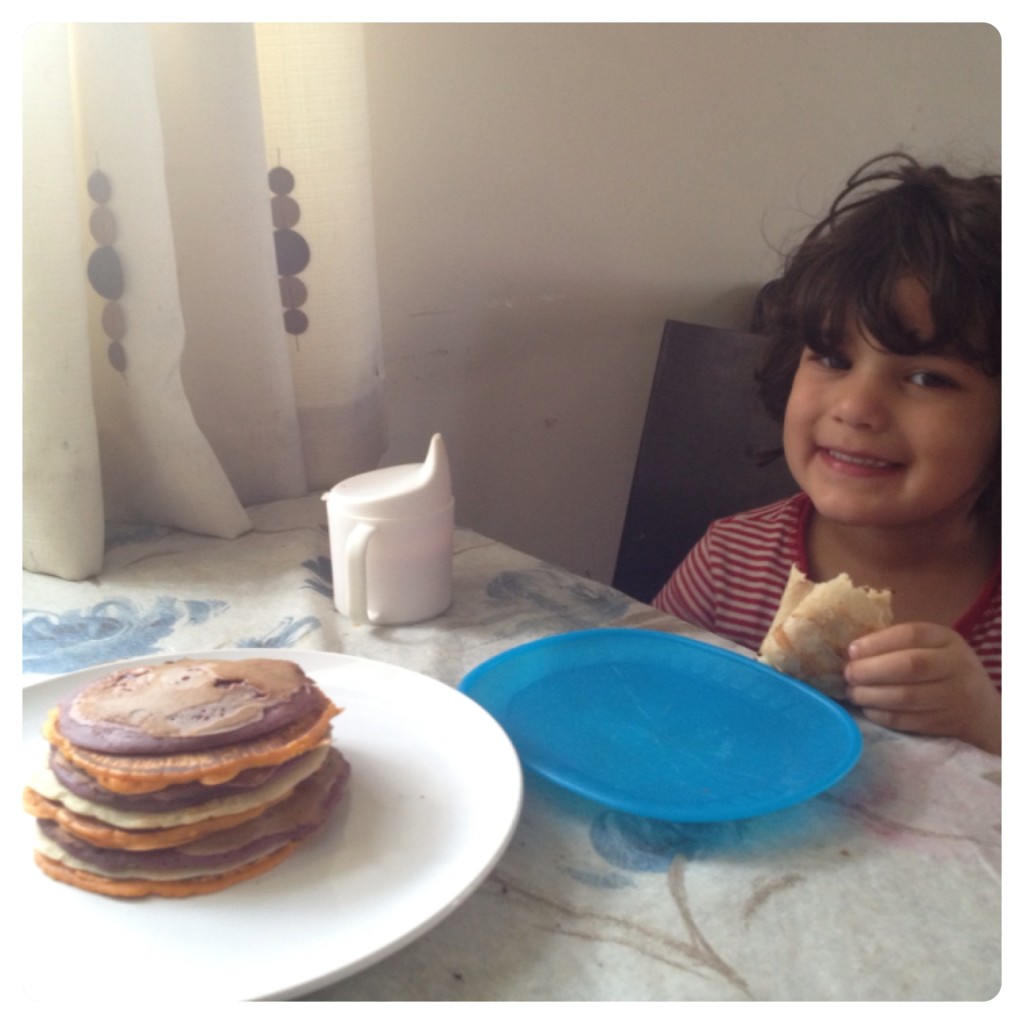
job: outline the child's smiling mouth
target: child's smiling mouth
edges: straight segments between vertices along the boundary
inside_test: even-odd
[[[875,456],[867,453],[847,451],[841,449],[819,446],[816,453],[831,467],[841,472],[851,473],[855,475],[868,475],[882,473],[891,473],[904,468],[904,464]]]

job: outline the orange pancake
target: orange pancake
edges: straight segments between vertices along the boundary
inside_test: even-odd
[[[77,888],[102,895],[137,898],[152,895],[164,897],[184,897],[215,892],[265,873],[282,862],[300,846],[301,842],[294,842],[258,860],[223,873],[178,880],[114,879],[61,864],[34,850],[35,863],[51,878]]]

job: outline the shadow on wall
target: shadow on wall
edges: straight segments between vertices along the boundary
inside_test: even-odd
[[[480,307],[433,311],[416,315],[416,348],[390,360],[387,381],[389,403],[404,403],[403,420],[411,410],[423,420],[417,434],[426,438],[436,429],[445,434],[453,467],[459,522],[584,575],[610,581],[664,323],[680,310],[699,310],[702,323],[743,328],[748,324],[757,288],[756,284],[709,296],[677,289],[648,290],[640,297],[627,286],[605,287],[578,283],[529,296],[509,296]],[[389,452],[388,462],[416,461],[422,452]],[[452,338],[470,338],[469,347],[459,350],[452,345]]]

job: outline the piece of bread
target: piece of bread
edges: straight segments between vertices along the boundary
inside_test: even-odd
[[[844,668],[850,643],[862,636],[891,625],[893,621],[890,591],[855,586],[846,573],[821,583],[814,583],[793,565],[775,618],[761,645],[758,659],[785,674],[801,680],[837,699],[845,694]]]

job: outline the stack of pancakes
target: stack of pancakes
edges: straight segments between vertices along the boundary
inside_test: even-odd
[[[238,660],[183,660],[121,669],[89,685],[51,710],[42,731],[51,745],[48,764],[37,772],[24,792],[24,808],[38,819],[35,862],[51,877],[89,891],[116,896],[184,896],[217,891],[273,868],[324,822],[343,794],[350,766],[330,742],[331,719],[340,712],[298,665],[286,660],[254,658]]]

